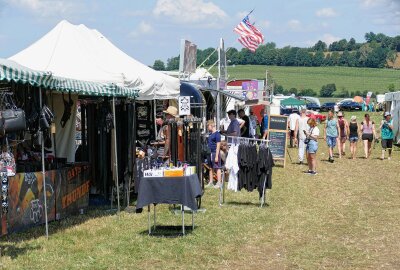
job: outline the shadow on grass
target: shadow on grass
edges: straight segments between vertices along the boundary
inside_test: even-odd
[[[148,231],[149,230],[147,230],[140,232],[140,235],[148,235],[153,237],[168,238],[176,238],[185,236],[190,234],[194,231],[191,225],[189,226],[185,226],[185,235],[183,235],[182,230],[182,226],[167,226],[157,225],[155,229],[152,226],[152,230],[150,235]],[[195,226],[196,229],[199,226]]]
[[[116,210],[113,210],[101,208],[97,208],[93,209],[88,209],[85,214],[77,215],[72,215],[64,219],[49,222],[49,238],[54,234],[67,229],[84,223],[89,220],[97,218],[101,218],[106,216],[110,216],[116,214]],[[10,243],[17,243],[41,237],[45,235],[45,224],[39,224],[31,228],[21,231],[12,232],[6,235],[3,239]]]
[[[28,245],[24,247],[17,247],[11,244],[7,243],[0,243],[0,256],[8,256],[12,259],[16,259],[18,256],[23,255],[34,250],[37,250],[41,247],[38,245],[36,246]]]
[[[243,202],[233,201],[229,201],[224,203],[226,204],[225,205],[243,206],[254,207],[260,207],[260,202],[257,203],[253,202]],[[268,203],[264,203],[263,207],[264,206],[269,206],[269,204]]]

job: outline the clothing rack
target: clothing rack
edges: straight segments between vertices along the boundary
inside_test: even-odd
[[[230,138],[232,139],[232,143],[227,143],[230,144],[237,144],[238,141],[240,145],[241,142],[244,142],[257,141],[266,143],[267,147],[269,147],[269,144],[270,140],[263,139],[259,139],[243,137],[232,136],[222,135],[226,137],[226,138]],[[236,140],[236,143],[233,143],[234,140]]]
[[[236,140],[236,142],[228,143],[229,145],[245,142],[247,143],[251,141],[255,141],[265,143],[265,144],[268,149],[270,140],[260,139],[242,137],[230,136],[224,136],[227,138],[231,138]],[[220,206],[222,206],[225,201],[225,173],[221,171],[221,178],[222,184],[220,188],[219,201]],[[265,176],[264,183],[263,182],[262,196],[260,202],[260,207],[262,208],[265,203],[266,199],[266,188],[267,176]],[[220,170],[225,170],[225,167]]]

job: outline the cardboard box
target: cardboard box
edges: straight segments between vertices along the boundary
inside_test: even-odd
[[[184,176],[184,172],[183,169],[171,169],[169,170],[165,170],[164,173],[164,177],[179,177]]]

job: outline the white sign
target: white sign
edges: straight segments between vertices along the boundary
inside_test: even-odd
[[[190,96],[180,96],[179,99],[179,105],[178,103],[179,109],[179,115],[191,115],[191,109],[190,100]]]

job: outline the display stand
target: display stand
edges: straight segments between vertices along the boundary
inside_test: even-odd
[[[268,148],[269,146],[269,140],[260,139],[248,138],[230,136],[226,136],[227,138],[231,138],[233,142],[228,144],[234,144],[243,142],[248,143],[253,141],[258,142],[265,143]],[[225,202],[225,173],[222,173],[222,184],[220,188],[219,199],[219,205],[222,206]],[[262,208],[265,203],[266,199],[266,176],[263,182],[262,196],[260,200],[260,207]]]

